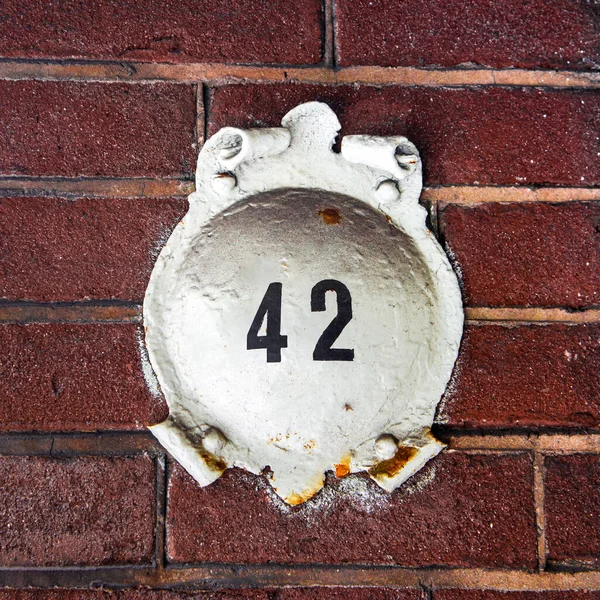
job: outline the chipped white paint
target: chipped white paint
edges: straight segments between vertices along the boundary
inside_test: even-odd
[[[281,128],[248,130],[224,128],[207,142],[198,158],[196,192],[191,195],[189,212],[172,234],[157,260],[144,300],[147,353],[171,409],[168,420],[151,428],[154,434],[201,485],[209,485],[228,467],[237,466],[258,474],[267,467],[273,490],[289,504],[304,502],[322,487],[326,470],[333,470],[340,476],[365,470],[386,491],[394,490],[444,447],[429,433],[437,405],[452,372],[463,328],[462,306],[457,280],[440,246],[425,226],[426,211],[418,204],[422,181],[421,162],[416,148],[404,137],[345,136],[340,155],[331,149],[340,126],[335,114],[324,104],[312,102],[297,107],[284,117]],[[351,305],[351,317],[329,350],[315,352],[316,343],[339,310],[348,317]],[[267,363],[267,349],[252,349],[271,315],[269,336],[278,334],[275,309],[281,310],[280,342]],[[258,309],[269,288],[271,293],[266,316]],[[311,293],[325,299],[325,307],[311,304]]]

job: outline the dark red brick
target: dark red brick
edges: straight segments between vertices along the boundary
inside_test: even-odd
[[[472,306],[559,306],[583,308],[600,304],[600,203],[520,204],[487,204],[474,207],[448,206],[440,215],[440,225],[449,251],[462,280],[465,302]]]
[[[316,100],[327,102],[337,112],[342,124],[342,134],[407,135],[417,146],[424,161],[424,177],[427,184],[541,184],[590,185],[600,182],[600,172],[597,167],[600,142],[597,133],[600,123],[600,95],[593,91],[487,88],[478,89],[409,87],[331,86],[281,84],[220,87],[213,89],[210,116],[210,133],[224,126],[277,126],[286,112],[302,102]]]
[[[29,81],[5,81],[0,81],[0,171],[4,175],[49,176],[190,176],[196,163],[195,137],[196,103],[194,86],[177,84],[138,84]]]
[[[103,590],[99,589],[91,590],[84,589],[36,590],[0,590],[0,600],[279,600],[279,598],[274,599],[272,591],[257,589],[243,589],[210,591],[180,592],[156,590],[141,588],[137,589]]]
[[[238,589],[211,591],[182,592],[150,590],[146,589],[133,590],[0,590],[0,600],[423,600],[426,598],[420,590],[406,590],[375,588],[324,588],[315,587],[311,588],[260,589]]]
[[[6,566],[96,565],[148,563],[152,559],[155,545],[155,471],[153,462],[147,455],[134,458],[114,458],[86,457],[58,460],[45,457],[0,457],[0,476],[4,492],[0,497],[0,564]]]
[[[599,567],[600,529],[598,525],[600,518],[600,456],[588,454],[563,456],[550,456],[545,459],[545,495],[544,499],[546,523],[546,536],[548,548],[548,561],[564,562],[570,565],[581,565]]]
[[[0,55],[7,57],[85,58],[171,62],[283,63],[288,64],[318,63],[321,58],[322,15],[321,4],[318,0],[298,0],[292,3],[281,0],[233,0],[212,0],[172,2],[160,0],[142,4],[135,0],[101,0],[97,2],[80,2],[76,0],[63,0],[47,3],[42,0],[11,0],[0,5]]]
[[[492,0],[423,0],[417,4],[387,0],[340,0],[336,5],[337,37],[340,65],[427,66],[438,65],[448,67],[467,63],[494,67],[551,68],[585,69],[597,67],[600,60],[600,12],[597,5],[584,0],[506,0],[499,2]]]
[[[433,596],[433,600],[596,600],[600,599],[600,592],[568,591],[511,592],[487,590],[475,590],[454,589],[450,590],[444,590],[434,591]]]
[[[558,427],[596,427],[600,422],[600,325],[514,325],[467,325],[453,379],[442,402],[437,421],[454,426],[469,428]]]
[[[416,566],[432,565],[534,568],[536,539],[531,480],[532,472],[530,457],[523,455],[477,455],[448,452],[433,461],[400,490],[389,496],[364,476],[330,481],[326,489],[302,506],[292,509],[275,499],[263,479],[238,470],[230,470],[208,487],[202,488],[175,463],[171,467],[168,510],[168,553],[172,562],[297,563],[350,563]]]
[[[0,197],[0,297],[11,300],[24,299],[39,301],[65,301],[91,299],[114,299],[141,302],[158,253],[174,227],[185,214],[187,207],[185,199],[167,199],[145,198],[134,199],[80,198],[75,200],[45,197]]]
[[[98,589],[94,590],[74,589],[48,590],[12,590],[0,591],[0,600],[235,600],[272,600],[273,596],[269,591],[256,589],[184,592],[143,589],[102,590]]]
[[[0,359],[0,430],[7,431],[41,430],[45,431],[72,430],[140,429],[163,420],[169,412],[162,398],[154,398],[145,384],[138,347],[139,329],[134,325],[55,324],[33,325],[0,325],[0,345],[2,352]]]
[[[279,591],[275,597],[276,600],[425,600],[427,596],[420,590],[404,590],[376,588],[290,588]]]

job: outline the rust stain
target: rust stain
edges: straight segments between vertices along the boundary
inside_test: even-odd
[[[279,443],[283,441],[283,435],[282,433],[278,433],[275,437],[272,437],[268,440],[268,444],[274,444]]]
[[[340,463],[334,464],[335,471],[336,477],[341,478],[345,477],[350,474],[351,470],[350,468],[351,458],[351,454],[346,454],[341,459]]]
[[[350,474],[350,470],[349,466],[345,464],[339,463],[340,464],[335,464],[335,473],[337,478],[341,478],[345,477]]]
[[[399,446],[395,454],[392,458],[382,461],[372,466],[368,471],[370,475],[376,479],[383,478],[391,478],[398,474],[407,463],[417,454],[418,450],[416,447],[408,446]]]
[[[352,411],[354,410],[350,404],[346,403],[344,405],[344,409],[347,411]]]
[[[299,492],[292,491],[290,495],[284,499],[285,501],[292,506],[296,506],[305,502],[311,498],[321,490],[324,483],[324,479],[323,474],[312,479],[310,486],[303,491]]]
[[[293,492],[286,500],[290,505],[295,506],[303,503],[312,497],[319,490],[307,490],[300,494]]]
[[[316,441],[311,439],[306,443],[303,446],[304,450],[305,450],[308,452],[312,452],[312,451],[316,445]]]
[[[341,214],[339,210],[335,208],[325,208],[316,212],[323,220],[327,225],[337,225],[341,222],[342,218]]]
[[[197,450],[198,453],[209,469],[216,472],[222,473],[227,469],[227,464],[221,459],[208,451],[202,447],[198,447]]]

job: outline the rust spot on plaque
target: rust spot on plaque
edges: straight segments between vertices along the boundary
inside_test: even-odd
[[[348,454],[341,458],[340,463],[334,464],[336,477],[341,478],[345,477],[350,474],[351,470],[350,469],[351,456]]]
[[[327,225],[337,225],[341,222],[342,218],[341,214],[338,209],[334,208],[325,208],[316,212],[323,220]]]
[[[310,453],[311,453],[314,448],[316,445],[316,441],[311,439],[303,445],[304,450]]]
[[[335,471],[336,477],[341,478],[345,477],[350,474],[350,467],[344,464],[335,464]]]
[[[286,500],[290,505],[295,506],[303,503],[312,497],[319,490],[308,490],[300,494],[293,492]]]
[[[407,463],[415,456],[418,451],[417,447],[407,446],[399,446],[395,454],[392,458],[382,461],[372,466],[368,471],[371,476],[376,479],[383,478],[391,478],[398,474]]]
[[[213,471],[222,473],[226,470],[227,464],[223,460],[209,452],[202,447],[198,447],[197,451],[209,469]]]
[[[319,476],[312,480],[312,486],[299,493],[293,492],[284,500],[288,503],[293,506],[303,503],[311,498],[321,490],[323,486],[324,480],[322,476]]]

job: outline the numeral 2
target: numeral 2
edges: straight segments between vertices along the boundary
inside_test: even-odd
[[[352,305],[350,292],[344,284],[336,280],[331,279],[321,281],[314,286],[311,293],[311,310],[314,312],[326,310],[326,291],[332,291],[336,292],[338,313],[324,331],[317,342],[313,354],[313,361],[354,361],[354,349],[348,349],[330,348],[352,318]]]
[[[331,347],[352,318],[352,304],[350,292],[346,286],[337,280],[330,279],[321,281],[314,286],[311,292],[311,311],[316,312],[326,311],[326,291],[332,291],[336,293],[338,313],[324,331],[317,342],[313,354],[313,361],[354,361],[354,349],[340,349]],[[267,349],[267,362],[281,362],[281,348],[287,348],[287,336],[281,334],[282,283],[274,282],[269,285],[251,325],[247,335],[247,349]],[[266,335],[261,336],[257,335],[266,317]]]

